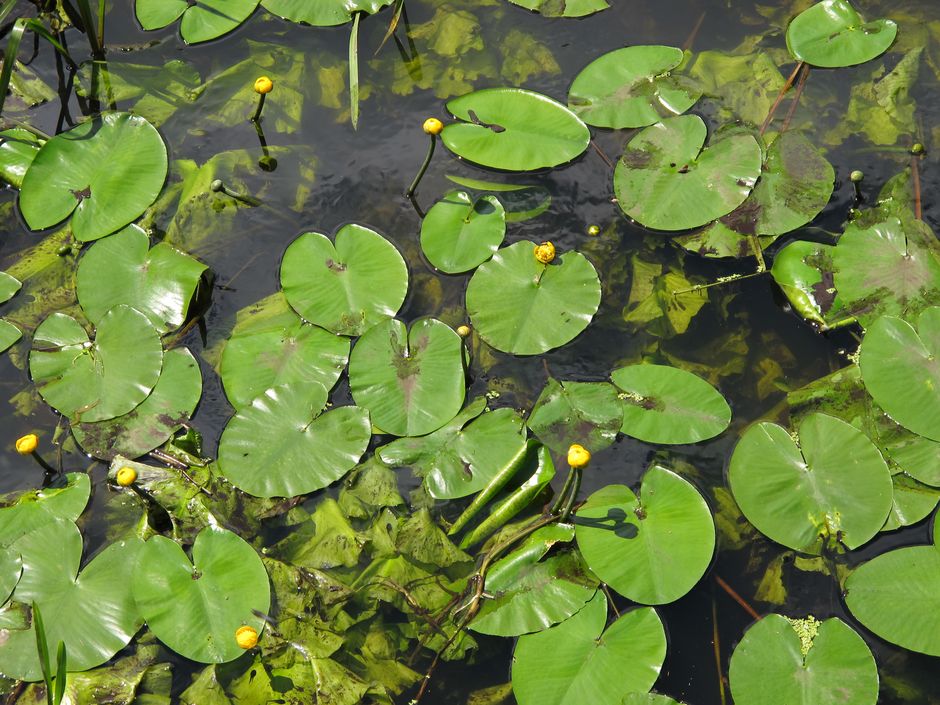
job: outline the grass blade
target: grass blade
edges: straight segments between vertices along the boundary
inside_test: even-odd
[[[6,0],[0,7],[0,25],[10,13],[16,4],[18,0]]]
[[[22,38],[27,28],[29,20],[23,18],[16,21],[10,33],[4,54],[2,70],[0,73],[0,115],[2,115],[3,108],[8,90],[13,68],[15,64]]]
[[[374,55],[376,57],[381,50],[394,33],[400,21],[403,9],[404,9],[404,0],[397,0],[395,9],[389,25],[388,29]]]
[[[67,656],[65,643],[60,641],[58,645],[57,654],[57,669],[55,679],[55,691],[52,705],[60,705],[64,697],[67,677]]]
[[[40,664],[43,677],[46,687],[46,693],[47,705],[52,705],[53,689],[51,678],[51,669],[48,654],[48,648],[45,630],[40,610],[37,603],[33,602],[32,607],[33,622]]]
[[[102,58],[101,49],[96,30],[96,23],[89,4],[89,0],[76,0],[85,30],[91,49],[93,56],[98,59]]]
[[[360,87],[359,80],[358,49],[358,41],[359,25],[362,12],[355,12],[349,43],[349,67],[350,89],[350,102],[351,122],[354,129],[358,128]]]

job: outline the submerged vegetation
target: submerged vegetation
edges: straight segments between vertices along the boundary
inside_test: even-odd
[[[937,702],[914,659],[940,657],[940,248],[923,209],[934,200],[921,181],[929,156],[913,96],[921,65],[937,73],[938,18],[922,31],[915,16],[877,17],[878,4],[832,0],[739,8],[746,22],[766,29],[736,48],[693,51],[698,26],[683,48],[650,42],[601,53],[582,43],[566,97],[524,85],[563,71],[533,28],[621,12],[603,0],[455,3],[432,0],[135,0],[142,30],[164,30],[153,46],[110,44],[104,31],[122,10],[105,2],[7,2],[0,5],[8,35],[3,65],[0,176],[7,186],[0,210],[17,250],[0,275],[0,343],[11,375],[27,383],[10,401],[17,417],[54,420],[9,443],[16,469],[0,508],[0,690],[8,702],[158,704],[467,702],[476,705],[687,705]],[[788,346],[750,351],[738,294],[747,290],[795,314],[797,329],[844,346],[838,369],[799,360]],[[686,614],[705,624],[716,684],[708,693],[675,687],[666,667]],[[837,192],[850,170],[830,158],[848,143],[857,154],[884,153],[901,167],[871,199],[868,176],[851,173],[852,197]],[[440,114],[385,133],[372,127],[371,110],[391,115],[411,93],[439,98]],[[217,41],[237,44],[245,58],[213,68],[180,51],[165,65],[160,43]],[[550,179],[589,160],[609,191],[573,197]],[[61,81],[57,91],[20,56],[26,31],[45,41]],[[847,107],[812,90],[821,68],[853,77]],[[341,147],[301,134],[313,107],[343,127]],[[345,25],[341,52],[292,50],[285,32],[309,39]],[[727,596],[743,608],[735,631],[718,628],[718,603]],[[271,274],[239,296],[240,277],[261,256]],[[727,456],[726,478],[700,468],[696,452]],[[365,216],[339,222],[328,208],[348,196]],[[381,142],[394,142],[402,173],[379,169]],[[740,555],[749,573],[718,575],[728,554]],[[480,15],[502,31],[496,62]],[[364,183],[333,172],[341,150]],[[837,126],[815,125],[815,109],[841,113]],[[214,149],[215,131],[251,145]],[[380,30],[365,55],[359,33],[378,22]],[[810,600],[787,593],[811,581]]]

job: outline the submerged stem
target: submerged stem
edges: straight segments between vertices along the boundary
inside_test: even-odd
[[[427,170],[431,162],[436,146],[436,135],[431,134],[429,148],[424,161],[412,183],[404,195],[410,199],[413,197],[420,182]]]

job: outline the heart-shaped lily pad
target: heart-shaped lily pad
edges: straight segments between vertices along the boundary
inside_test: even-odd
[[[699,100],[701,92],[690,79],[670,73],[684,61],[684,52],[679,48],[657,45],[643,45],[623,48],[605,54],[592,62],[576,76],[569,90],[568,107],[589,125],[618,129],[644,127],[652,124],[664,118],[682,114]]]
[[[371,329],[359,339],[350,357],[349,374],[350,389],[355,402],[369,410],[373,424],[386,433],[402,436],[419,436],[435,430],[454,417],[463,405],[466,385],[463,364],[463,345],[461,339],[449,326],[435,319],[425,318],[414,322],[409,331],[401,321],[392,320]]]
[[[34,230],[47,228],[58,224],[71,215],[71,232],[78,241],[90,241],[117,231],[137,218],[153,203],[163,186],[168,169],[166,148],[158,131],[144,118],[126,113],[106,113],[98,119],[85,122],[48,140],[39,151],[24,177],[19,200],[20,208],[27,225]]]
[[[236,409],[241,408],[270,388],[284,384],[304,385],[314,381],[329,390],[333,387],[347,364],[350,346],[348,339],[305,322],[289,307],[282,293],[278,293],[240,312],[230,338],[226,343],[221,356],[220,371],[227,398]]]
[[[781,426],[767,422],[756,423],[745,431],[734,450],[730,461],[729,482],[735,499],[744,514],[757,529],[775,541],[795,550],[817,555],[827,545],[840,541],[851,549],[863,545],[881,529],[891,508],[892,489],[890,472],[880,452],[864,434],[845,422],[826,414],[814,413],[806,416],[799,425],[796,440]]]
[[[184,40],[188,43],[204,42],[221,36],[235,29],[249,17],[258,5],[259,0],[136,0],[136,13],[138,21],[145,30],[153,30],[162,28],[182,17],[180,32]]]
[[[593,453],[607,448],[614,442],[622,422],[623,412],[615,387],[607,383],[559,381],[550,377],[529,415],[527,424],[534,434],[546,445],[557,453],[564,454],[572,444],[578,443]]]
[[[483,196],[474,201],[465,191],[451,191],[433,205],[421,223],[421,246],[425,255],[434,267],[446,273],[459,273],[473,269],[487,260],[496,252],[505,235],[506,227],[506,212],[496,197],[491,195]]]
[[[724,431],[731,421],[731,410],[723,396],[705,380],[690,372],[665,365],[639,364],[621,368],[610,373],[612,381],[622,392],[623,418],[621,432],[650,443],[677,444],[694,443],[714,437]]]
[[[865,387],[875,400],[894,420],[915,433],[940,442],[940,354],[940,307],[931,307],[922,312],[917,321],[917,329],[902,319],[889,316],[878,318],[867,330],[860,349],[859,363]]]
[[[609,7],[607,0],[563,0],[559,3],[559,0],[509,0],[516,5],[537,12],[546,17],[583,17],[605,9]]]
[[[788,26],[786,36],[787,46],[791,54],[797,59],[818,67],[831,68],[850,66],[866,62],[882,54],[891,46],[897,34],[897,26],[892,20],[882,19],[866,22],[847,0],[822,0],[799,14]]]
[[[567,619],[582,608],[595,594],[597,582],[577,552],[570,550],[558,551],[554,549],[574,540],[574,528],[569,525],[550,525],[535,532],[517,549],[494,564],[486,575],[486,592],[494,597],[485,601],[469,628],[477,632],[502,636],[513,636],[540,631]]]
[[[322,489],[338,479],[358,463],[371,438],[368,414],[364,409],[354,406],[339,407],[320,414],[327,401],[327,390],[315,382],[287,384],[270,389],[242,408],[228,422],[219,443],[218,461],[221,472],[239,489],[257,497],[292,497]]]
[[[90,321],[95,324],[116,304],[126,304],[147,315],[154,327],[164,333],[177,329],[185,322],[191,301],[208,267],[166,243],[159,243],[152,248],[145,232],[134,224],[119,232],[95,243],[82,258],[76,274],[76,289],[79,302]]]
[[[595,492],[577,512],[575,523],[578,545],[591,570],[612,588],[629,599],[644,604],[662,604],[674,601],[686,594],[700,579],[711,562],[715,545],[715,528],[708,505],[695,487],[675,473],[655,464],[644,474],[639,497],[624,485],[610,485]]]
[[[90,497],[91,487],[89,476],[84,473],[69,473],[63,477],[56,478],[50,486],[39,490],[26,492],[19,496],[15,504],[0,509],[0,546],[8,546],[19,538],[46,524],[60,519],[75,522],[84,510]]]
[[[584,330],[592,319],[600,304],[601,288],[597,273],[590,261],[578,252],[562,252],[550,265],[541,264],[534,256],[535,242],[521,241],[499,250],[493,258],[479,267],[468,284],[466,298],[468,312],[477,331],[486,342],[499,350],[520,355],[539,354],[568,343]]]
[[[662,623],[654,609],[647,607],[633,609],[625,613],[607,628],[607,601],[602,591],[598,591],[585,607],[567,620],[547,630],[520,637],[515,648],[512,669],[513,690],[519,705],[584,705],[588,703],[619,703],[627,693],[648,691],[659,676],[666,654],[666,638]]]
[[[859,634],[837,617],[820,622],[811,617],[804,619],[788,619],[776,613],[761,619],[748,629],[732,654],[729,670],[730,687],[736,705],[825,705],[836,703],[847,705],[874,705],[878,701],[879,683],[877,668],[872,653]]]
[[[281,283],[289,303],[305,320],[338,334],[354,336],[359,335],[383,320],[395,316],[404,301],[408,287],[408,272],[406,264],[397,249],[378,233],[359,225],[351,224],[340,228],[335,237],[335,245],[324,235],[312,232],[299,236],[286,250],[281,267]]]
[[[316,26],[334,26],[344,24],[352,20],[352,16],[357,12],[364,12],[368,14],[374,14],[394,1],[392,0],[317,0],[313,3],[309,0],[262,0],[261,5],[271,13],[291,21]]]
[[[126,305],[119,305],[110,310],[99,322],[94,342],[90,341],[83,327],[73,317],[60,313],[55,313],[46,318],[36,329],[29,361],[31,375],[41,395],[46,402],[74,421],[89,422],[107,420],[130,412],[150,394],[159,379],[163,362],[163,350],[158,333],[144,314]]]
[[[254,548],[237,535],[222,528],[210,526],[198,533],[192,548],[192,563],[177,542],[158,535],[149,539],[141,549],[139,565],[133,580],[134,594],[140,614],[160,641],[184,657],[204,663],[219,663],[234,660],[244,652],[235,639],[235,631],[245,624],[261,632],[265,622],[255,612],[268,613],[270,606],[270,590],[268,577],[261,560]]]
[[[756,139],[749,134],[738,132],[716,138],[705,148],[707,129],[703,119],[694,115],[684,115],[666,119],[645,129],[630,141],[616,167],[614,177],[614,189],[620,207],[630,217],[648,228],[667,231],[676,231],[698,227],[729,213],[744,202],[760,176],[762,160],[761,149]]]
[[[565,106],[544,95],[519,88],[487,88],[449,101],[446,109],[462,122],[447,124],[441,135],[444,144],[457,155],[483,166],[513,171],[525,171],[556,166],[572,160],[584,152],[590,142],[590,133],[586,125]]]

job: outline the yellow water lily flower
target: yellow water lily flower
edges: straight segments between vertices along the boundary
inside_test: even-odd
[[[270,78],[266,76],[260,76],[254,83],[254,91],[260,95],[264,95],[271,92],[273,90],[274,84]]]
[[[543,264],[549,264],[554,260],[556,252],[553,243],[549,242],[544,242],[535,246],[534,253],[536,260]]]
[[[423,124],[423,129],[426,134],[431,135],[439,135],[442,131],[444,127],[443,123],[438,118],[428,118]]]
[[[19,438],[15,443],[15,447],[17,452],[22,455],[29,455],[36,451],[38,444],[38,435],[30,433]]]
[[[255,647],[258,642],[258,634],[257,630],[250,626],[245,625],[238,628],[235,633],[235,638],[240,648],[247,650]]]
[[[129,487],[135,482],[138,476],[136,470],[129,466],[123,466],[116,472],[116,481],[119,486],[124,487]]]
[[[579,444],[573,444],[568,448],[567,461],[570,467],[576,469],[582,469],[588,465],[591,459],[591,453],[585,448]]]

